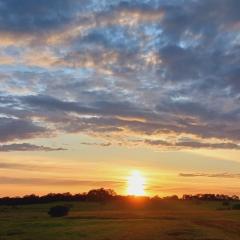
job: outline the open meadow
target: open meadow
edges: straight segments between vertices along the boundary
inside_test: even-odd
[[[156,205],[147,205],[138,201],[125,204],[115,203],[107,203],[103,204],[99,203],[79,202],[66,202],[46,204],[37,204],[17,206],[0,206],[0,240],[82,240],[80,239],[89,240],[145,240],[149,239],[168,240],[240,240],[240,210],[228,210],[228,207],[224,207],[221,202],[185,201],[179,200],[177,201],[163,201]],[[58,204],[72,206],[68,216],[58,218],[52,218],[47,213],[50,207]]]

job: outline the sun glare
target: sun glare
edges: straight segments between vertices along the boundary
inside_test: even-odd
[[[141,196],[145,195],[145,189],[144,191],[145,183],[145,179],[141,174],[139,171],[133,171],[131,175],[128,178],[128,186],[127,191],[128,195]]]

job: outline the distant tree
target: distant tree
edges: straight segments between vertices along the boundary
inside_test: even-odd
[[[116,193],[111,189],[107,189],[101,188],[99,189],[94,189],[89,191],[86,196],[87,200],[91,201],[102,202],[113,199],[114,196],[116,196]]]
[[[167,196],[162,199],[166,200],[178,200],[179,199],[177,195],[173,195],[171,196]]]
[[[240,200],[238,196],[237,195],[233,195],[232,198],[232,200],[237,201],[239,201]]]
[[[239,199],[239,197],[235,195],[231,196],[226,195],[222,194],[202,194],[190,195],[184,194],[186,195],[183,195],[182,199],[185,200],[198,200],[215,201],[238,201]]]
[[[98,188],[100,189],[95,189],[91,190],[87,193],[80,193],[73,195],[69,192],[63,193],[50,193],[46,195],[41,196],[33,195],[35,194],[30,195],[26,195],[22,197],[4,197],[0,198],[0,205],[7,205],[14,206],[28,204],[50,203],[53,202],[64,202],[81,201],[83,202],[88,201],[92,201],[104,203],[108,201],[114,200],[122,203],[126,203],[133,199],[144,200],[145,202],[150,201],[154,203],[162,202],[162,200],[178,200],[178,195],[169,196],[162,198],[156,196],[152,198],[148,197],[149,198],[143,197],[133,197],[116,195],[115,191],[111,189]],[[182,196],[182,200],[187,200],[196,201],[197,205],[202,201],[220,201],[224,204],[233,202],[239,202],[239,197],[235,195],[231,196],[220,194],[198,194],[194,195],[186,194]]]
[[[156,195],[152,197],[151,200],[151,201],[156,202],[160,201],[162,199],[157,195]]]
[[[68,206],[64,206],[56,205],[58,206],[51,207],[48,212],[48,214],[52,217],[62,217],[68,215],[68,213],[70,209]]]

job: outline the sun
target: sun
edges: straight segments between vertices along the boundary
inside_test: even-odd
[[[131,175],[128,178],[128,184],[127,191],[128,195],[138,196],[142,196],[145,195],[145,189],[144,191],[145,185],[145,179],[141,174],[139,171],[133,171]]]

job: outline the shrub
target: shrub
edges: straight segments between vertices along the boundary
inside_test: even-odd
[[[70,209],[70,208],[66,206],[62,206],[58,205],[58,206],[51,207],[48,212],[48,214],[52,217],[62,217],[68,215],[68,213]]]
[[[229,206],[230,204],[230,202],[228,201],[223,201],[222,204],[224,206]]]
[[[240,203],[236,204],[235,203],[232,207],[232,209],[236,210],[240,210]]]

